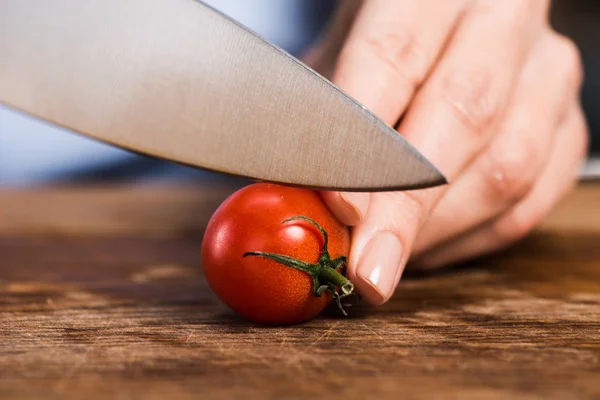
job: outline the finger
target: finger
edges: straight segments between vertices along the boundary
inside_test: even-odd
[[[455,178],[491,139],[491,135],[504,113],[530,51],[545,30],[541,22],[536,24],[531,8],[538,8],[542,1],[530,2],[511,1],[501,2],[479,2],[472,3],[488,5],[469,8],[441,61],[437,65],[428,81],[417,95],[399,130],[412,143],[448,177]]]
[[[417,2],[410,0],[389,1],[385,0],[370,0],[364,2],[360,9],[346,41],[339,55],[332,79],[335,84],[364,105],[390,125],[394,125],[412,98],[417,87],[421,85],[443,48],[467,0],[444,1],[440,0],[424,0]],[[367,211],[370,195],[367,193],[321,192],[322,197],[334,214],[346,225],[353,226],[363,219]],[[325,60],[313,63],[323,71],[327,71],[326,63],[330,62],[337,49],[334,39],[320,54]],[[342,31],[350,13],[357,10],[343,10],[337,20],[338,30]],[[331,35],[339,39],[340,35]]]
[[[532,17],[535,11],[523,9],[542,2],[489,1],[486,8],[476,7],[468,10],[442,58],[421,90],[417,94],[400,126],[400,132],[451,180],[457,177],[487,143],[511,93],[533,41],[541,34],[543,24]],[[408,259],[416,236],[427,216],[445,189],[443,187],[429,190],[371,194],[365,218],[354,229],[348,271],[359,293],[371,304],[382,304],[391,297]]]
[[[465,0],[418,0],[366,0],[358,12],[355,22],[341,51],[332,79],[334,83],[351,96],[355,98],[390,125],[394,125],[414,94],[416,87],[422,83],[441,51],[466,2]]]
[[[346,192],[322,191],[320,195],[322,199],[335,216],[343,223],[348,226],[354,226],[362,220],[367,212],[370,200],[370,196],[368,193]]]
[[[514,77],[522,63],[529,46],[543,26],[543,6],[547,7],[547,1],[528,2],[524,4],[512,0],[505,2],[489,2],[487,9],[481,6],[469,8],[461,19],[448,47],[424,89],[420,91],[400,131],[439,168],[452,179],[488,139],[482,130],[501,112],[501,106],[512,88]],[[342,52],[339,63],[339,70],[335,76],[339,84],[389,123],[398,117],[391,111],[399,106],[405,107],[415,90],[432,68],[429,63],[427,70],[410,84],[402,83],[389,67],[392,63],[378,62],[384,56],[368,57],[365,42],[369,42],[374,49],[386,48],[383,44],[372,46],[379,41],[353,38]],[[324,194],[324,200],[341,221],[352,226],[361,221],[367,211],[370,195],[362,193]],[[358,38],[367,37],[370,30],[377,32],[394,32],[394,27],[386,28],[375,26],[377,6],[386,9],[381,3],[369,2],[370,8],[365,7],[357,18],[364,18],[366,27],[356,28],[351,34]],[[439,52],[427,57],[413,57],[412,64],[403,61],[403,77],[416,75],[405,71],[422,71],[423,68],[410,66],[427,64],[417,61],[421,58],[433,61],[440,56]],[[408,4],[426,10],[425,3],[406,0],[392,3],[398,7]],[[453,23],[458,17],[443,10],[444,5],[459,4],[450,1],[438,4],[439,14],[453,15]],[[410,49],[424,47],[417,52],[418,55],[434,47],[411,45]],[[407,12],[402,15],[411,15],[417,27],[423,27],[423,22]],[[447,152],[449,143],[467,145],[464,150],[458,146]],[[402,94],[408,85],[410,95],[402,100]],[[535,13],[540,21],[528,17]],[[461,8],[455,8],[454,13],[460,13]],[[377,102],[368,96],[378,96]],[[389,48],[400,44],[391,42]],[[412,37],[413,33],[407,33],[404,37]],[[450,22],[446,22],[445,28],[451,27]],[[394,57],[401,59],[404,52]],[[435,44],[442,45],[439,38]],[[424,37],[420,33],[414,37]],[[357,42],[363,45],[350,45]],[[355,83],[348,77],[354,77]]]
[[[580,107],[576,105],[571,108],[568,116],[557,133],[550,160],[545,170],[530,193],[518,204],[495,220],[443,245],[424,256],[415,260],[414,264],[423,268],[434,268],[466,260],[505,248],[522,238],[544,219],[556,205],[574,187],[588,148],[588,133],[584,117]]]
[[[490,145],[447,190],[420,231],[413,254],[417,255],[496,216],[516,204],[530,191],[549,158],[559,122],[563,119],[570,104],[575,102],[582,80],[582,68],[577,48],[571,42],[556,34],[548,33],[530,55],[511,103],[496,135]]]

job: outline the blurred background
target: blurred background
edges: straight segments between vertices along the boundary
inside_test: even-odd
[[[27,186],[68,182],[101,181],[153,182],[161,180],[189,180],[221,177],[164,161],[139,156],[86,138],[12,111],[0,105],[0,186]],[[335,0],[221,0],[204,0],[204,1],[247,26],[294,55],[299,55],[319,34],[335,7]],[[592,135],[592,158],[600,157],[600,0],[553,0],[552,22],[556,29],[572,38],[579,46],[583,57],[586,75],[582,96],[586,114]],[[590,170],[597,168],[600,175],[600,162],[590,162]]]

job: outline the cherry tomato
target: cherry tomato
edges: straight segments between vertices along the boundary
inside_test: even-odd
[[[340,298],[352,293],[354,287],[342,274],[349,251],[350,239],[348,228],[332,215],[317,193],[313,191],[266,183],[248,185],[229,196],[218,208],[209,221],[202,243],[202,266],[208,283],[217,296],[234,311],[256,322],[268,324],[291,324],[306,321],[316,316],[335,298],[341,309]]]

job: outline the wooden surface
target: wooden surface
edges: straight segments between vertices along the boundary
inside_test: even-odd
[[[350,308],[350,318],[341,318],[334,308],[307,324],[284,328],[258,327],[236,316],[216,300],[203,279],[199,263],[202,229],[214,209],[232,188],[172,187],[70,187],[0,192],[0,398],[98,398],[107,396],[120,399],[217,398],[264,399],[307,398],[471,398],[475,399],[552,398],[600,398],[600,186],[583,186],[565,202],[539,231],[507,252],[454,269],[429,275],[405,277],[393,299],[386,306]]]

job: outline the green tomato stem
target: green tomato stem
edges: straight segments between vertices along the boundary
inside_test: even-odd
[[[346,262],[346,257],[339,257],[333,260],[330,257],[328,250],[328,236],[326,231],[315,221],[307,217],[301,216],[287,218],[283,223],[295,220],[304,220],[314,225],[319,230],[323,237],[324,241],[318,263],[312,264],[284,255],[257,251],[246,252],[242,257],[254,256],[267,258],[275,261],[285,266],[307,273],[313,279],[313,293],[316,297],[320,297],[324,291],[329,291],[344,315],[347,315],[341,304],[341,299],[354,293],[354,286],[343,274],[338,271],[344,267]],[[341,294],[337,290],[341,290]]]
[[[323,283],[332,283],[335,287],[339,287],[344,295],[349,295],[354,291],[354,286],[348,279],[334,269],[334,268],[328,267],[330,268],[323,268],[319,275],[320,281]]]

